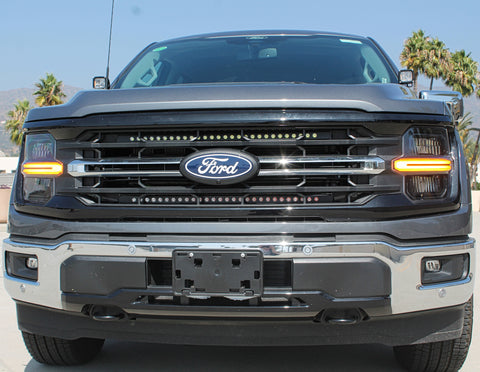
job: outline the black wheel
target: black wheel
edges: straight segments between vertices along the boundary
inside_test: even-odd
[[[73,340],[69,340],[32,334],[26,332],[22,332],[25,345],[31,356],[39,363],[51,365],[61,365],[65,366],[83,364],[93,359],[100,352],[105,340],[98,339],[84,338]]]
[[[412,372],[455,372],[459,370],[466,359],[471,340],[473,320],[473,297],[466,304],[465,309],[463,329],[461,336],[456,339],[438,342],[401,346],[394,347],[394,353],[397,360],[403,367]]]

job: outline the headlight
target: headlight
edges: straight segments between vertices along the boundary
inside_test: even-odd
[[[21,170],[24,177],[23,184],[23,196],[25,201],[38,204],[44,204],[53,196],[54,188],[54,178],[63,173],[63,164],[55,159],[55,141],[51,134],[32,134],[26,136],[25,145],[25,156]]]
[[[403,137],[404,153],[403,157],[392,160],[392,169],[397,172],[405,176],[405,188],[407,195],[416,200],[441,198],[445,196],[448,190],[450,174],[454,165],[451,154],[447,129],[445,128],[423,127],[416,127],[409,130]]]
[[[404,151],[409,154],[423,156],[450,156],[450,148],[448,140],[448,134],[446,128],[416,127],[410,129],[404,136]]]

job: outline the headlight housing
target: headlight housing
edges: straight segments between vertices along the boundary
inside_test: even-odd
[[[448,192],[450,183],[450,176],[454,166],[447,129],[440,127],[415,127],[408,130],[405,134],[403,138],[404,155],[392,161],[392,169],[396,172],[404,176],[406,193],[410,198],[415,200],[436,199],[442,198],[446,196]]]
[[[21,167],[23,178],[23,198],[25,201],[37,204],[44,204],[50,200],[54,193],[54,178],[63,174],[63,164],[55,159],[56,153],[55,139],[48,133],[30,134],[26,136],[25,143],[24,160]]]

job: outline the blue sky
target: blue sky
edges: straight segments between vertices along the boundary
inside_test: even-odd
[[[189,0],[162,1],[145,0],[115,0],[115,9],[110,74],[115,77],[125,65],[142,49],[149,43],[179,36],[218,31],[254,29],[304,29],[350,33],[374,37],[398,64],[403,42],[413,31],[422,28],[428,34],[443,40],[451,50],[466,49],[476,61],[480,61],[480,0],[451,1],[443,0],[405,0],[401,2],[369,0],[339,0],[335,1],[307,0]],[[0,90],[30,87],[49,71],[66,84],[83,88],[90,88],[92,76],[105,74],[111,0],[0,0]]]

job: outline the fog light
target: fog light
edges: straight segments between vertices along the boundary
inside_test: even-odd
[[[469,271],[469,254],[462,254],[460,255],[455,255],[435,257],[426,257],[422,259],[421,266],[421,280],[422,284],[433,284],[461,280],[465,279],[468,275]]]
[[[5,266],[6,271],[9,276],[32,281],[38,281],[38,260],[37,256],[6,251],[5,254]]]
[[[26,265],[29,269],[36,270],[38,267],[38,259],[35,257],[28,257],[26,261]]]
[[[429,272],[436,272],[440,271],[441,267],[440,261],[437,259],[432,259],[434,260],[429,260],[425,261],[425,270]]]

